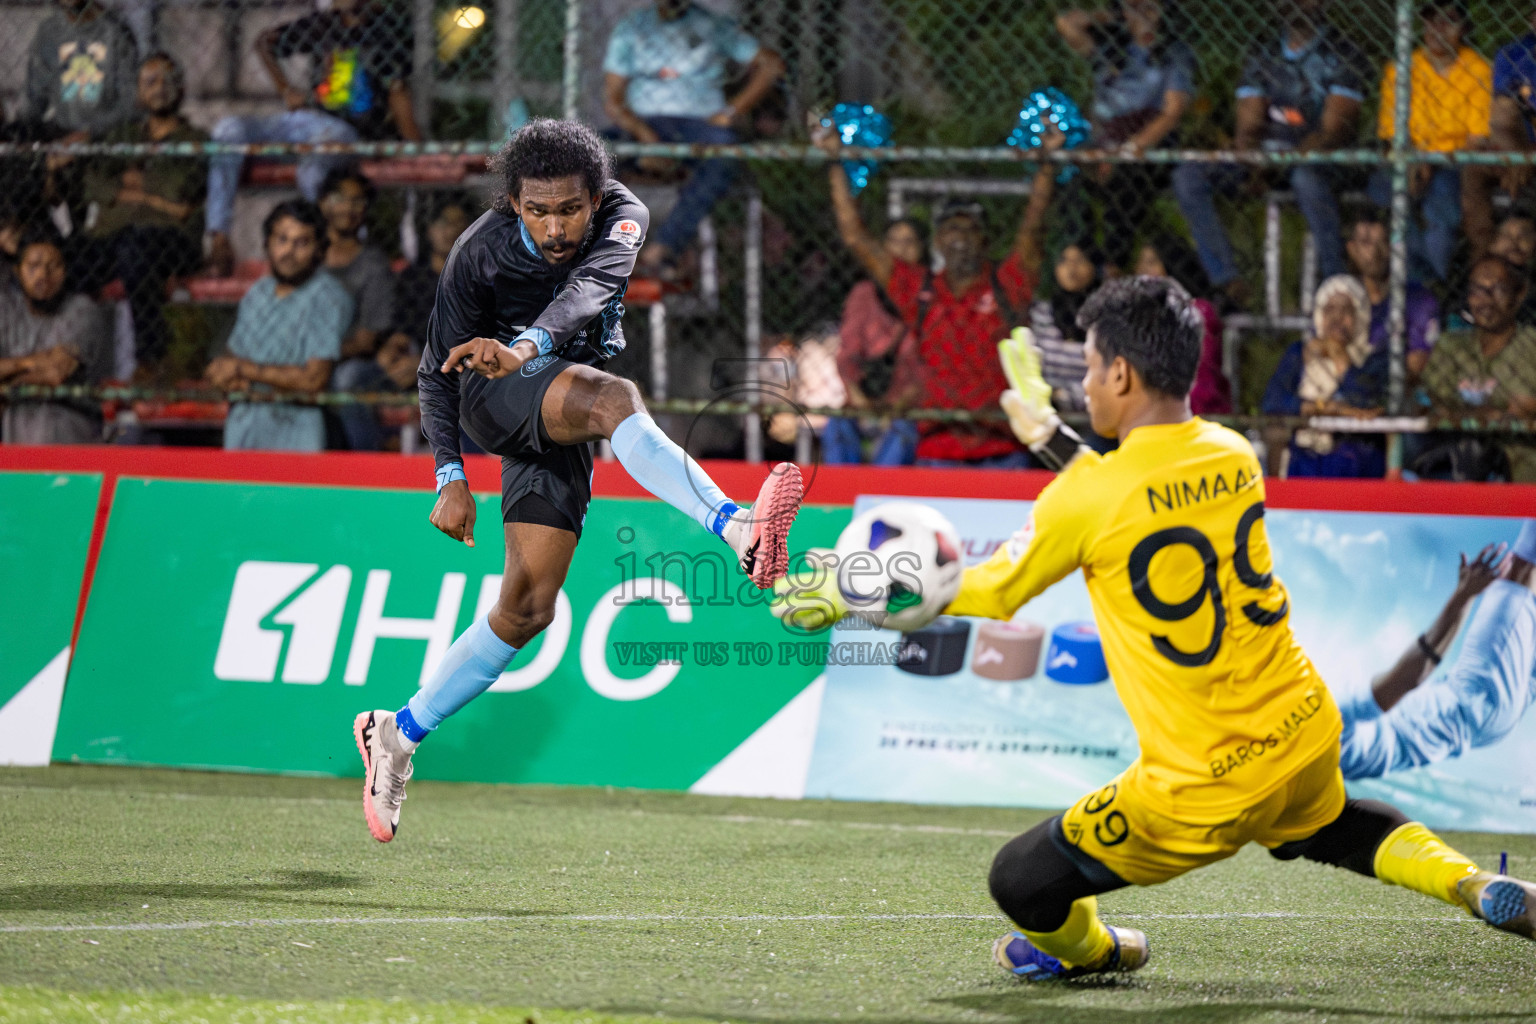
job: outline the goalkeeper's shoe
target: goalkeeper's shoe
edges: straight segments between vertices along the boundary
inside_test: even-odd
[[[1536,940],[1536,885],[1507,876],[1481,871],[1468,877],[1458,884],[1457,893],[1470,912],[1493,927],[1520,935],[1528,939]]]
[[[723,537],[737,554],[741,568],[759,589],[767,589],[784,576],[788,566],[787,540],[789,531],[803,501],[804,489],[801,472],[795,464],[786,462],[775,466],[762,486],[756,502],[726,526]]]
[[[1030,981],[1077,978],[1085,976],[1138,970],[1148,962],[1150,954],[1146,935],[1139,930],[1106,926],[1114,942],[1112,952],[1103,965],[1091,968],[1066,966],[1061,961],[1038,949],[1020,932],[1012,932],[996,940],[993,946],[993,957],[996,963],[1014,975]]]
[[[400,809],[405,797],[405,786],[412,774],[411,753],[403,748],[394,713],[380,710],[360,713],[354,720],[354,735],[365,767],[364,796],[364,812],[369,829],[374,838],[381,842],[390,842],[398,829]]]

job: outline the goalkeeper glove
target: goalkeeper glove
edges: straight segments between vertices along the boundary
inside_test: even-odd
[[[775,582],[770,611],[789,628],[807,634],[818,633],[832,626],[847,614],[848,607],[839,590],[835,556],[832,550],[812,548],[805,552],[804,561],[805,568],[790,573]]]
[[[1065,467],[1083,446],[1080,436],[1061,421],[1051,401],[1051,388],[1044,378],[1032,331],[1026,327],[1017,327],[998,346],[1000,362],[1010,386],[1000,397],[1000,405],[1008,417],[1012,431],[1048,468],[1058,471]]]
[[[1044,379],[1032,332],[1028,327],[1016,327],[1008,337],[998,343],[999,358],[1010,388],[1001,395],[1000,404],[1009,418],[1010,427],[1021,442],[1031,447],[1046,442],[1061,422],[1051,401],[1051,388]]]

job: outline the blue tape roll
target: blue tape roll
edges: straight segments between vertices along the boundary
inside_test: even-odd
[[[889,119],[870,105],[840,103],[820,122],[824,127],[836,129],[843,145],[871,148],[878,147],[884,148],[892,145],[892,128]],[[842,164],[847,174],[852,192],[856,195],[866,186],[878,165],[873,160],[844,160]]]
[[[1045,663],[1045,673],[1048,678],[1063,684],[1076,685],[1096,684],[1108,680],[1109,676],[1097,627],[1092,621],[1063,623],[1053,629]]]

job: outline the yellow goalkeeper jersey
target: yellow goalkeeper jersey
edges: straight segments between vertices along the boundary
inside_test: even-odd
[[[1136,427],[1116,451],[1104,456],[1083,452],[1038,496],[1029,522],[986,562],[968,569],[949,614],[1005,618],[1075,569],[1083,569],[1110,674],[1140,738],[1140,795],[1166,816],[1197,823],[1223,822],[1276,789],[1326,749],[1341,732],[1341,718],[1326,686],[1290,629],[1287,591],[1274,574],[1264,523],[1264,486],[1260,465],[1244,436],[1196,417],[1182,424]]]

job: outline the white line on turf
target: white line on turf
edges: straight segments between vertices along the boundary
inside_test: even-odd
[[[987,921],[1003,923],[997,914],[824,914],[801,915],[529,914],[425,917],[344,917],[96,924],[0,925],[0,933],[141,932],[294,927],[332,925],[427,925],[481,923],[567,922],[576,923],[811,923],[820,922]],[[1115,914],[1115,920],[1221,920],[1284,919],[1345,920],[1331,915],[1279,912],[1255,912],[1249,913]],[[1478,923],[1471,918],[1450,916],[1431,917],[1371,916],[1350,915],[1348,921],[1404,922],[1425,924]]]
[[[595,807],[574,809],[601,814],[619,813],[637,817],[677,818],[738,824],[761,824],[792,827],[821,827],[914,834],[1012,838],[1020,833],[1020,829],[1004,830],[883,822],[862,822],[732,814],[693,814],[625,808],[608,808]],[[329,797],[288,797],[247,794],[211,794],[168,791],[141,791],[54,786],[33,786],[0,784],[0,793],[23,793],[38,792],[104,796],[118,801],[125,797],[154,797],[181,801],[194,800],[256,800],[265,802],[310,805],[355,805],[355,800]],[[1478,852],[1462,849],[1463,853],[1475,860],[1491,860],[1497,857],[1497,852]],[[517,804],[517,813],[526,813],[529,807],[525,804]],[[571,808],[560,808],[562,814],[574,813]]]

